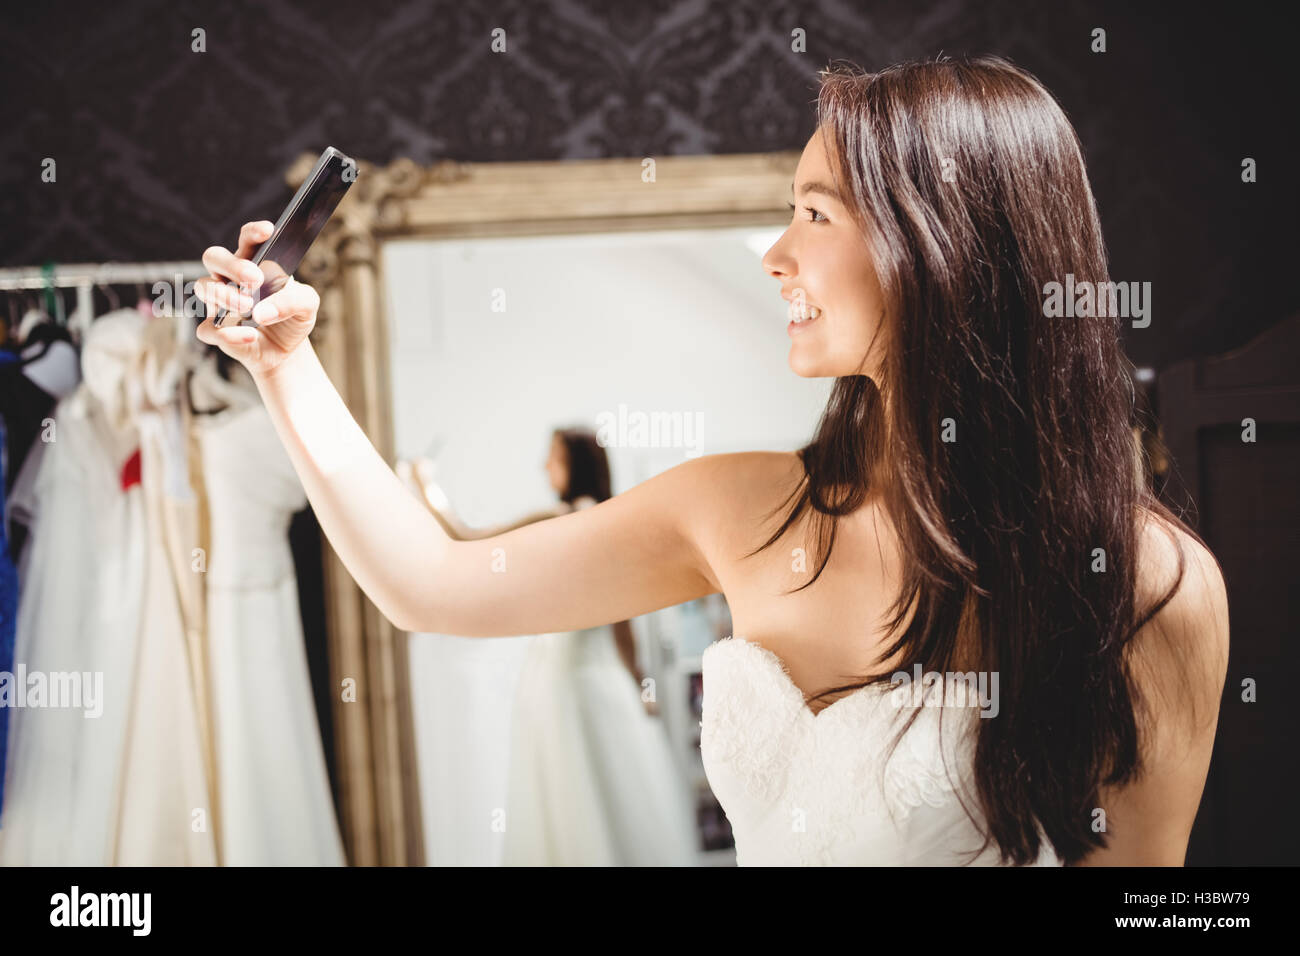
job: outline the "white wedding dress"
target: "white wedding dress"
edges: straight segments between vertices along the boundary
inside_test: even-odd
[[[57,707],[15,708],[11,718],[4,818],[0,834],[0,865],[208,865],[217,861],[211,828],[197,825],[198,813],[208,807],[210,791],[189,656],[162,523],[172,451],[161,401],[177,368],[168,326],[124,308],[96,320],[82,344],[83,383],[55,407],[53,440],[38,443],[23,466],[10,501],[32,530],[20,563],[21,590],[14,662],[29,674],[74,673],[103,676],[98,708]],[[141,481],[123,481],[123,465],[139,447]]]
[[[345,862],[309,680],[294,565],[287,534],[292,515],[308,500],[251,379],[236,365],[245,387],[224,381],[206,359],[193,382],[200,407],[227,404],[228,410],[202,418],[196,440],[202,461],[191,461],[178,419],[177,385],[187,366],[170,322],[124,309],[95,320],[82,343],[83,384],[54,409],[56,440],[37,442],[19,474],[9,504],[32,530],[21,560],[15,663],[29,674],[59,672],[103,674],[98,715],[74,707],[15,707],[11,714],[4,816],[0,826],[0,865],[340,865]],[[211,540],[201,565],[192,536],[189,471],[202,468]],[[194,593],[206,595],[201,622],[208,649],[186,627],[201,606]],[[123,483],[123,464],[139,448],[140,481]],[[209,728],[204,701],[210,684],[213,719]]]
[[[695,863],[696,841],[689,799],[660,721],[645,712],[638,685],[621,660],[610,625],[577,631],[533,636],[521,673],[513,714],[503,865],[560,866],[686,866]]]
[[[888,750],[914,708],[895,706],[895,690],[887,683],[860,688],[813,715],[778,656],[758,644],[737,636],[713,643],[704,651],[701,749],[706,775],[733,828],[738,865],[998,865],[994,844],[972,859],[984,840],[960,804],[952,777],[959,770],[964,775],[962,799],[976,812],[970,773],[978,708],[923,706],[891,757]],[[1060,866],[1061,862],[1045,839],[1036,866]]]
[[[309,679],[294,562],[287,535],[292,515],[308,503],[305,492],[256,390],[225,385],[205,363],[194,382],[204,399],[222,398],[231,408],[202,422],[199,433],[204,481],[208,496],[211,542],[206,571],[208,639],[214,709],[222,864],[240,866],[306,866],[343,865],[345,861]]]

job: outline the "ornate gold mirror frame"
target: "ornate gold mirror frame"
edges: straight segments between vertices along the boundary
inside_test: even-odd
[[[396,239],[427,239],[744,226],[783,225],[789,221],[788,203],[798,152],[741,155],[476,164],[445,161],[426,167],[400,159],[383,168],[360,161],[357,179],[297,274],[320,292],[321,306],[313,342],[328,373],[354,416],[386,461],[395,464],[389,342],[381,243]],[[424,860],[408,672],[407,634],[393,627],[363,594],[328,543],[323,540],[325,599],[343,835],[352,865],[422,864]],[[309,172],[317,156],[304,154],[285,176],[295,189]],[[355,703],[343,700],[344,681],[355,681]]]

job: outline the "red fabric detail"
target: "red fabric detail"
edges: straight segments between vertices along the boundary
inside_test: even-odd
[[[141,463],[140,450],[137,448],[124,464],[121,473],[121,486],[123,491],[128,490],[132,485],[139,484],[141,480]]]

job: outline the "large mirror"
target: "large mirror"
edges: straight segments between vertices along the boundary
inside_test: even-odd
[[[419,495],[464,534],[486,533],[606,494],[616,494],[692,456],[743,450],[793,450],[810,437],[832,381],[801,379],[787,367],[786,306],[760,260],[789,220],[788,202],[797,153],[780,154],[508,164],[367,167],[301,272],[323,294],[317,348],[358,421]],[[355,688],[335,705],[345,837],[352,863],[498,864],[503,863],[728,863],[732,858],[726,820],[708,792],[698,754],[699,653],[731,624],[720,595],[581,633],[492,639],[396,632],[368,603],[326,545],[332,672],[337,684]],[[311,166],[306,156],[289,174],[293,183]]]

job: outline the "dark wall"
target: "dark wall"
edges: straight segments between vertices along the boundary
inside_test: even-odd
[[[0,261],[6,264],[197,257],[209,243],[231,244],[242,220],[276,217],[288,196],[282,173],[298,154],[333,144],[362,159],[508,160],[716,153],[801,148],[811,131],[815,73],[829,60],[842,57],[874,69],[907,57],[960,52],[1000,52],[1038,75],[1062,101],[1085,145],[1117,280],[1152,281],[1152,326],[1128,332],[1132,359],[1161,369],[1179,358],[1224,351],[1295,310],[1300,297],[1286,279],[1294,257],[1296,100],[1283,27],[1267,5],[1236,3],[1198,14],[1181,5],[1147,12],[1134,3],[1022,2],[757,3],[696,1],[607,3],[585,0],[510,2],[156,2],[23,4],[7,8],[1,30]],[[1246,155],[1258,160],[1259,183],[1242,184],[1239,164]],[[1089,52],[1092,28],[1107,29],[1108,53]],[[507,29],[507,53],[489,51],[490,30]],[[792,28],[807,31],[807,54],[790,51]],[[57,183],[39,180],[44,157],[58,161]],[[191,52],[191,30],[206,30],[207,53]]]

